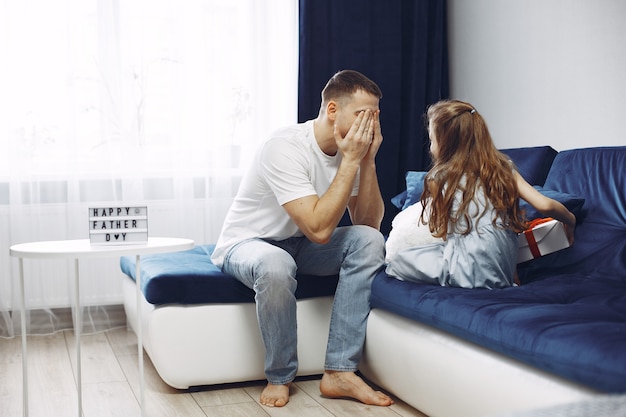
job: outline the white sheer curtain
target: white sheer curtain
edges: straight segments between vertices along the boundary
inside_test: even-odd
[[[0,0],[0,289],[0,337],[11,337],[20,333],[17,260],[9,257],[9,247],[20,242],[88,238],[87,207],[127,204],[146,204],[148,209],[150,235],[193,238],[197,243],[214,243],[243,171],[257,145],[273,128],[297,122],[297,56],[298,24],[296,0],[68,0],[57,2],[42,0]],[[68,324],[62,317],[73,303],[73,261],[25,260],[26,302],[30,320],[28,333],[55,332]],[[95,331],[113,325],[105,306],[122,304],[118,259],[81,260],[81,303],[86,306],[84,331]]]

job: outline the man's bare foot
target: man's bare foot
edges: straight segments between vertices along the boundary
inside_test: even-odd
[[[324,396],[332,398],[341,398],[346,397],[358,400],[365,404],[371,405],[386,406],[393,404],[393,400],[385,394],[379,391],[375,391],[353,372],[325,371],[320,384],[320,391]]]
[[[291,384],[281,385],[276,385],[269,383],[265,388],[261,394],[260,401],[261,404],[270,407],[283,407],[288,403],[289,399],[289,390]]]

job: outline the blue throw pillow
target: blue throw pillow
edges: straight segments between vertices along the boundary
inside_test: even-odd
[[[420,201],[421,195],[423,191],[424,178],[428,172],[423,171],[408,171],[405,175],[406,189],[392,198],[391,199],[392,204],[399,209],[403,210],[416,202]]]
[[[562,192],[544,189],[540,186],[534,186],[541,194],[545,196],[560,202],[571,212],[575,215],[577,219],[580,217],[585,200],[584,198],[575,196]],[[545,217],[527,202],[520,198],[520,207],[526,211],[526,218],[530,220],[541,217]]]
[[[391,198],[391,202],[396,208],[401,209],[402,209],[406,200],[407,196],[407,191],[405,190]]]

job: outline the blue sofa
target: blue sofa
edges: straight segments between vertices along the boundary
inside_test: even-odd
[[[495,290],[446,288],[398,281],[381,272],[373,282],[370,317],[361,372],[369,379],[431,417],[485,416],[585,400],[599,395],[626,393],[626,147],[577,149],[557,152],[549,146],[505,150],[524,177],[542,192],[565,203],[578,217],[575,246],[519,265],[522,286]],[[200,245],[188,252],[142,256],[142,320],[145,348],[164,381],[177,388],[201,385],[263,379],[263,350],[256,322],[253,292],[210,263],[211,245]],[[299,277],[298,316],[300,375],[321,373],[336,277]],[[135,270],[133,257],[121,258],[125,299],[124,304],[131,327],[136,326]],[[407,189],[393,200],[401,208],[419,200],[423,176],[416,172],[407,174]]]
[[[577,149],[558,152],[548,147],[504,150],[516,164],[524,177],[544,193],[560,200],[576,214],[578,223],[573,247],[518,265],[522,286],[495,290],[464,289],[415,284],[396,280],[381,272],[374,280],[363,370],[365,375],[431,417],[488,415],[578,400],[600,393],[626,393],[626,147]],[[408,173],[407,190],[394,200],[402,208],[419,198],[421,184],[416,173]]]

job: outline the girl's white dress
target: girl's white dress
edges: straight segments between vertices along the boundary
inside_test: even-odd
[[[388,253],[386,271],[388,275],[405,281],[446,286],[468,288],[499,288],[512,286],[517,260],[517,234],[511,230],[493,225],[492,221],[497,215],[491,203],[484,194],[482,186],[476,193],[469,211],[474,226],[468,235],[461,235],[466,225],[462,220],[453,231],[451,224],[446,240],[439,240],[424,244],[392,249],[394,253]],[[457,190],[453,210],[457,210],[462,198],[462,192]],[[395,234],[393,228],[389,238]]]

